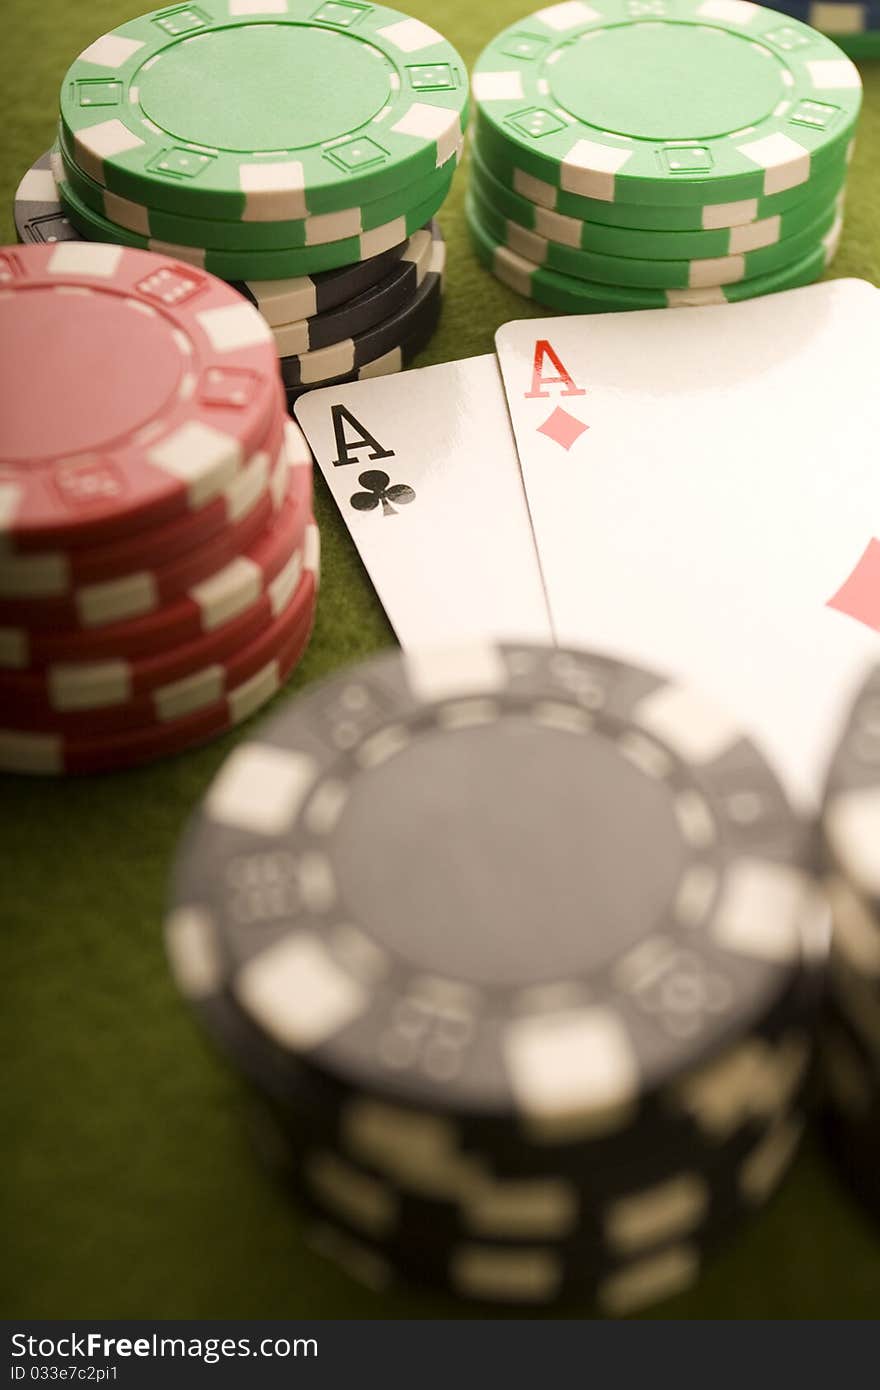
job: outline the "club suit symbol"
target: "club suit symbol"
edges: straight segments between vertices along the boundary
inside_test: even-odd
[[[382,470],[369,470],[359,475],[358,482],[366,490],[353,494],[350,500],[352,507],[359,511],[372,511],[381,504],[383,516],[391,516],[397,514],[394,504],[398,506],[407,505],[415,500],[416,492],[406,484],[391,484],[389,475]]]

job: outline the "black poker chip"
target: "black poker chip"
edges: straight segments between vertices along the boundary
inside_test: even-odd
[[[830,764],[821,820],[826,858],[829,866],[847,881],[875,914],[880,910],[880,665],[870,672],[853,703],[847,722]],[[878,950],[878,980],[880,976],[880,954]]]
[[[700,1173],[688,1165],[636,1188],[624,1173],[593,1211],[589,1237],[583,1230],[575,1238],[550,1230],[565,1224],[567,1201],[564,1185],[551,1176],[529,1186],[481,1184],[475,1172],[468,1205],[455,1210],[402,1191],[329,1148],[314,1148],[279,1131],[273,1117],[263,1112],[252,1118],[251,1129],[259,1156],[305,1211],[320,1232],[335,1234],[329,1250],[355,1273],[382,1270],[385,1277],[430,1285],[484,1304],[555,1304],[568,1301],[587,1303],[606,1313],[626,1314],[693,1284],[707,1256],[771,1200],[795,1156],[804,1125],[803,1115],[796,1111],[780,1115],[737,1166],[725,1163]],[[502,1216],[509,1234],[497,1231]]]
[[[377,359],[350,373],[306,386],[286,387],[286,397],[288,408],[291,412],[297,400],[312,389],[336,386],[347,383],[398,373],[413,363],[416,357],[427,348],[438,326],[442,308],[442,296],[433,301],[433,311],[420,319],[417,331]]]
[[[880,1052],[877,1047],[880,1034],[880,1015],[853,1008],[850,994],[838,995],[833,989],[824,1014],[820,1051],[823,1087],[822,1127],[828,1150],[841,1175],[861,1203],[880,1220]]]
[[[806,869],[804,832],[759,750],[690,690],[632,666],[588,654],[509,645],[445,658],[385,656],[324,684],[292,703],[222,769],[184,841],[174,879],[167,941],[178,980],[222,1042],[235,1032],[244,1065],[280,1096],[305,1083],[337,1109],[360,1095],[445,1119],[455,1146],[511,1156],[517,1153],[623,1153],[639,1131],[663,1142],[700,1130],[730,1098],[718,1099],[711,1070],[788,1014],[803,982],[803,927],[817,907]],[[693,1080],[690,1103],[675,1104],[685,1078]]]
[[[840,1174],[859,1200],[880,1221],[880,1069],[868,1043],[860,1036],[846,1015],[832,1005],[829,1009],[822,1035],[822,1055],[825,1086],[825,1102],[822,1113],[822,1128],[828,1151]]]
[[[855,698],[840,739],[831,759],[821,817],[821,844],[827,892],[832,909],[832,931],[821,1055],[825,1095],[823,1122],[828,1147],[842,1175],[864,1206],[880,1217],[880,881],[880,665],[870,671]]]
[[[553,1142],[474,1116],[467,1122],[434,1108],[399,1104],[376,1098],[369,1090],[343,1086],[267,1046],[262,1034],[225,993],[205,994],[198,1005],[207,1027],[229,1057],[271,1105],[288,1118],[292,1131],[316,1145],[330,1145],[382,1177],[442,1200],[457,1189],[458,1174],[475,1162],[498,1180],[532,1179],[551,1172],[599,1196],[618,1185],[622,1172],[645,1183],[662,1168],[711,1167],[722,1159],[731,1163],[746,1156],[780,1112],[810,1106],[815,1088],[813,1047],[817,1001],[814,983],[808,974],[770,1022],[722,1052],[707,1065],[683,1074],[658,1106],[645,1105],[642,1116],[630,1126]]]
[[[61,205],[51,167],[51,154],[47,152],[37,160],[20,181],[15,194],[13,214],[17,237],[23,244],[41,244],[84,239],[67,218]]]
[[[855,1122],[830,1109],[822,1118],[825,1141],[836,1168],[853,1195],[861,1205],[876,1221],[880,1222],[880,1112],[869,1122]]]
[[[355,372],[398,348],[400,344],[424,333],[428,324],[432,332],[436,324],[443,292],[443,270],[445,262],[445,245],[439,237],[433,240],[430,267],[408,300],[392,314],[362,332],[307,353],[280,357],[281,374],[286,387],[312,386],[335,380]]]
[[[445,252],[439,224],[433,221],[411,236],[401,257],[383,278],[353,298],[311,318],[275,326],[273,330],[280,358],[315,353],[366,333],[405,308],[413,299],[427,274],[436,269]]]
[[[307,1113],[263,1096],[253,1102],[260,1135],[276,1168],[299,1170],[313,1199],[323,1199],[329,1215],[358,1214],[357,1189],[373,1195],[388,1211],[385,1229],[403,1235],[419,1232],[419,1241],[488,1241],[501,1247],[546,1244],[574,1259],[607,1263],[649,1254],[657,1245],[683,1239],[738,1214],[744,1218],[763,1203],[776,1186],[797,1148],[805,1105],[811,1093],[805,1076],[793,1100],[709,1153],[679,1147],[665,1151],[635,1146],[629,1163],[561,1171],[550,1162],[530,1173],[505,1174],[497,1171],[490,1156],[475,1149],[461,1154],[445,1148],[443,1127],[426,1117],[411,1125],[408,1153],[388,1144],[379,1107],[362,1106],[357,1130],[333,1138],[318,1137]],[[369,1205],[360,1224],[369,1233]]]

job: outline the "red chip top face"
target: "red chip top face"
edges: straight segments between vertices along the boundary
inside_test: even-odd
[[[0,538],[30,546],[52,542],[76,546],[117,536],[206,505],[227,485],[263,440],[279,406],[277,357],[273,337],[259,313],[226,284],[199,270],[151,252],[85,242],[0,248]]]

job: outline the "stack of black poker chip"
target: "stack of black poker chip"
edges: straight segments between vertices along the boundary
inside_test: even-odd
[[[166,934],[175,978],[209,1030],[254,1085],[260,1149],[306,1205],[320,1245],[375,1283],[398,1276],[482,1302],[545,1305],[572,1298],[612,1314],[629,1311],[692,1284],[708,1254],[772,1196],[796,1150],[812,1073],[817,955],[827,922],[810,871],[810,839],[761,754],[728,719],[686,687],[601,655],[511,645],[469,652],[383,656],[311,689],[234,752],[212,786],[180,845]]]
[[[860,1198],[880,1217],[880,667],[869,674],[854,702],[847,725],[831,761],[821,823],[824,864],[833,917],[827,1005],[822,1052],[825,1100],[825,1129],[832,1153]]]

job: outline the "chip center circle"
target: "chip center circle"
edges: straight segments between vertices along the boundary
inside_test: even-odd
[[[163,51],[161,58],[138,73],[139,103],[145,115],[171,137],[228,153],[243,154],[303,149],[358,131],[381,111],[392,97],[389,62],[370,44],[335,31],[294,24],[251,23],[220,29],[192,37]],[[328,88],[328,73],[337,75]]]
[[[677,22],[651,22],[604,28],[561,50],[557,61],[545,67],[554,102],[589,127],[636,139],[660,141],[712,139],[743,130],[768,118],[789,90],[782,83],[780,61],[748,34],[737,35],[709,25],[690,25]]]
[[[494,725],[417,735],[392,757],[355,778],[333,836],[333,864],[339,891],[337,909],[412,971],[498,988],[519,989],[576,977],[587,980],[649,934],[666,914],[685,866],[687,853],[676,821],[670,785],[644,776],[609,740],[596,733],[571,733],[538,725],[524,715],[508,714]]]
[[[161,315],[147,315],[120,295],[95,291],[68,294],[49,287],[34,287],[0,298],[0,380],[3,384],[2,460],[7,462],[38,463],[61,457],[98,451],[119,442],[154,419],[179,389],[184,359],[172,344],[170,329]],[[34,412],[35,384],[41,382],[46,409]]]

